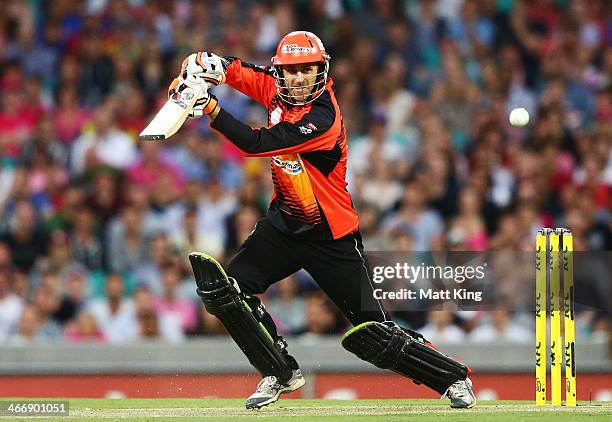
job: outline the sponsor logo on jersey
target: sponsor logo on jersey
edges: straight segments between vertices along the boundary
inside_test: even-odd
[[[302,134],[311,134],[312,132],[317,130],[317,127],[312,123],[310,122],[303,126],[300,126],[299,129]]]
[[[280,168],[286,173],[292,175],[296,175],[302,173],[302,168],[299,160],[284,160],[277,156],[273,156],[272,158],[273,164]]]

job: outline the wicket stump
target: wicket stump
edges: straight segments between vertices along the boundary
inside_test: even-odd
[[[535,362],[536,371],[535,401],[537,406],[546,405],[547,395],[547,313],[550,319],[551,404],[559,407],[562,403],[562,390],[565,391],[566,406],[576,406],[575,330],[573,263],[573,237],[569,230],[561,228],[553,229],[545,228],[538,230],[536,238],[536,281],[535,304],[536,326],[536,351]],[[562,366],[565,366],[565,387],[562,383]],[[561,318],[563,314],[564,336],[561,332]],[[547,309],[547,299],[551,300]]]

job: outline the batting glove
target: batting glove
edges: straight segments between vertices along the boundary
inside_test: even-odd
[[[196,102],[191,112],[189,113],[188,118],[192,119],[201,117],[205,114],[207,115],[213,113],[218,106],[218,102],[216,97],[208,91],[209,85],[201,78],[190,74],[187,79],[183,79],[180,77],[174,79],[171,83],[168,90],[168,96],[169,98],[177,92],[180,92],[187,87],[200,90],[202,94]]]
[[[199,98],[191,111],[187,117],[191,119],[198,118],[204,115],[204,114],[209,115],[215,111],[219,106],[217,98],[207,90],[204,92],[204,96]]]
[[[201,78],[211,86],[215,86],[224,83],[226,79],[225,72],[228,63],[227,60],[215,54],[207,52],[198,52],[190,55],[183,61],[180,74],[179,76],[183,79],[187,79],[191,75]]]

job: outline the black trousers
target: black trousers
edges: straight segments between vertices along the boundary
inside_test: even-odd
[[[271,285],[304,268],[354,326],[367,321],[384,321],[390,319],[380,302],[372,294],[373,287],[370,268],[364,255],[360,233],[356,232],[335,240],[307,240],[281,232],[264,218],[258,222],[255,230],[245,241],[238,252],[231,261],[227,269],[227,274],[236,280],[240,288],[256,306],[260,300],[251,296],[262,293]],[[265,311],[261,319],[268,330],[273,336],[277,336],[275,327],[271,317]]]

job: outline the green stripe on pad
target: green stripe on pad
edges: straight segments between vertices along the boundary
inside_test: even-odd
[[[354,327],[349,330],[343,335],[343,339],[347,337],[353,333],[367,325],[373,324],[377,322],[374,321],[369,321],[362,323]]]
[[[218,267],[218,268],[223,274],[226,278],[229,278],[221,265],[216,259],[211,256],[201,252],[193,252],[189,255],[198,255],[210,261]]]
[[[262,329],[272,343],[274,344],[274,341],[271,335],[267,330],[261,321],[259,324]]]

